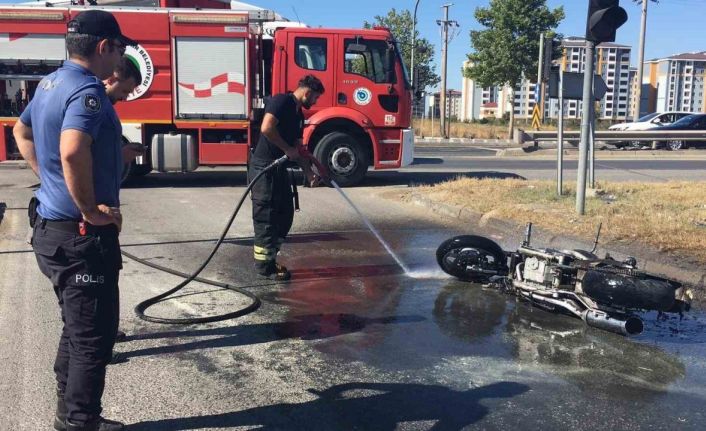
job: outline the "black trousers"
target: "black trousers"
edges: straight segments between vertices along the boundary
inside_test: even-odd
[[[257,266],[265,267],[275,262],[276,256],[292,225],[294,213],[294,194],[292,188],[293,184],[289,173],[285,165],[281,165],[262,176],[254,185],[251,192],[254,230],[254,258]],[[273,161],[251,158],[248,168],[248,176],[249,182]]]
[[[59,394],[63,393],[69,420],[78,424],[98,418],[102,410],[101,399],[104,388],[106,368],[111,358],[119,321],[119,300],[118,285],[119,271],[122,267],[117,229],[114,225],[92,229],[85,235],[52,228],[52,223],[39,218],[34,225],[32,244],[40,270],[51,280],[60,307],[63,327],[54,366]]]

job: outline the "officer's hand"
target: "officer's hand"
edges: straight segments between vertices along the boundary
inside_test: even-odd
[[[118,208],[112,208],[100,203],[95,210],[88,213],[84,213],[83,216],[84,220],[95,226],[103,226],[115,223],[119,230],[121,229],[122,217]]]
[[[122,215],[120,209],[117,207],[109,207],[102,204],[98,206],[100,211],[110,215],[115,219],[114,223],[118,228],[119,233],[122,227]]]

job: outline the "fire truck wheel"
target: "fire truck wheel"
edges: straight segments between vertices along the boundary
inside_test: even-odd
[[[328,167],[333,178],[340,187],[357,185],[364,177],[368,168],[369,162],[367,153],[361,144],[352,136],[348,134],[340,132],[332,132],[323,137],[316,147],[314,153],[317,158]]]

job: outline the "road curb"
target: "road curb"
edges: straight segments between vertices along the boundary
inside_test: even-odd
[[[0,161],[0,169],[25,169],[29,168],[29,167],[28,163],[24,160],[6,160],[4,161]]]
[[[671,152],[664,152],[648,150],[646,151],[627,151],[605,150],[596,151],[596,160],[607,159],[642,159],[647,160],[651,159],[670,160],[702,160],[706,161],[706,152],[692,153],[694,154],[683,153],[675,154]],[[547,158],[556,159],[557,152],[556,148],[549,148],[528,146],[530,147],[518,147],[498,149],[496,155],[498,157],[524,157]],[[578,159],[578,152],[575,148],[572,150],[563,150],[563,154],[567,160]]]
[[[495,145],[502,146],[517,145],[512,140],[504,139],[491,139],[469,138],[428,138],[430,137],[423,138],[415,136],[415,144],[449,144],[480,145],[478,144],[487,145]]]
[[[637,258],[640,269],[674,278],[694,286],[695,300],[703,304],[706,303],[706,271],[695,264],[686,264],[682,261],[678,264],[675,257],[655,251],[642,244],[636,242],[629,245],[601,242],[599,249],[608,253],[617,258],[621,256],[633,256]],[[428,197],[413,192],[408,199],[416,205],[424,207],[438,214],[451,218],[458,219],[466,223],[480,227],[486,227],[503,232],[523,232],[525,227],[518,222],[494,217],[491,213],[481,214],[466,207],[435,201]],[[582,244],[585,249],[591,249],[592,245],[582,238],[578,238],[567,235],[557,235],[538,228],[533,228],[533,235],[541,235],[549,238],[548,242],[542,242],[542,246],[561,249],[566,247],[569,242]]]

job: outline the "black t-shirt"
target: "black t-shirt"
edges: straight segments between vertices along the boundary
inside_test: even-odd
[[[276,127],[280,135],[287,144],[291,146],[295,146],[297,140],[303,137],[304,116],[300,109],[297,109],[296,101],[292,93],[274,95],[265,103],[265,112],[270,114],[277,118],[278,122]],[[254,152],[254,157],[265,160],[274,160],[284,155],[283,151],[261,134]]]

